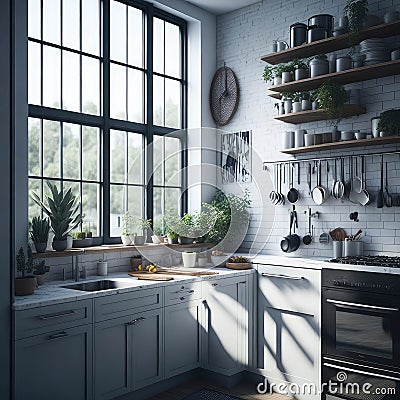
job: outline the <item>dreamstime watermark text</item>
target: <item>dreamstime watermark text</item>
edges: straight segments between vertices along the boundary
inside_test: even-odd
[[[271,382],[267,384],[267,378],[262,382],[257,385],[257,392],[260,394],[268,394],[277,393],[289,396],[304,395],[319,395],[326,393],[333,395],[339,394],[348,395],[358,395],[362,394],[367,395],[396,395],[396,387],[376,387],[369,382],[358,383],[356,382],[348,382],[348,377],[346,373],[341,370],[336,376],[336,380],[334,381],[330,380],[319,387],[318,385],[311,383],[298,384],[296,383],[283,381],[278,383]]]

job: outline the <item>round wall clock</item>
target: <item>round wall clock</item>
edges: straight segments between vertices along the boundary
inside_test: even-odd
[[[210,89],[209,101],[210,103],[210,108],[213,118],[217,125],[222,126],[226,125],[233,117],[237,109],[239,101],[239,86],[237,78],[232,69],[228,67],[224,63],[224,66],[218,69],[213,78]]]

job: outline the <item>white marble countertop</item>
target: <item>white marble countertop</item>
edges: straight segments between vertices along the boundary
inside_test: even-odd
[[[156,288],[183,282],[194,282],[204,280],[223,278],[230,275],[234,276],[243,275],[254,273],[254,269],[242,270],[235,270],[215,267],[213,268],[194,268],[193,271],[210,269],[218,274],[198,276],[191,276],[173,275],[174,280],[166,281],[161,281],[139,280],[136,278],[128,276],[126,272],[113,273],[106,276],[93,276],[86,279],[82,279],[78,282],[71,280],[46,282],[44,285],[38,287],[33,295],[27,296],[16,297],[13,306],[13,310],[20,310],[61,303],[70,302],[104,296],[144,289],[145,288]],[[64,288],[63,286],[79,283],[109,279],[127,282],[132,285],[129,287],[89,292]]]

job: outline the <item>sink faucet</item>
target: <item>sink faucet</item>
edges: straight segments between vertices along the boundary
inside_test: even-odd
[[[80,278],[79,272],[79,268],[78,257],[77,255],[73,256],[72,257],[72,276],[75,281],[78,282]]]

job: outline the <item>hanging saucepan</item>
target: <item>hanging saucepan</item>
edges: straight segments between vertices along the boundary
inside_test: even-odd
[[[299,200],[300,196],[298,190],[293,187],[293,176],[294,164],[290,164],[290,178],[291,176],[290,183],[290,188],[288,192],[287,197],[288,201],[293,204],[297,202]]]
[[[294,232],[297,225],[297,214],[295,210],[293,210],[290,214],[290,226],[289,235],[285,237],[281,240],[280,246],[282,251],[286,253],[288,253],[296,251],[300,246],[300,241],[301,243],[300,237],[296,234],[295,233],[291,234],[293,224],[294,226]]]
[[[317,172],[317,184],[314,188],[312,192],[312,198],[315,204],[320,205],[322,205],[326,199],[326,193],[327,189],[321,185],[321,161],[318,161]]]

